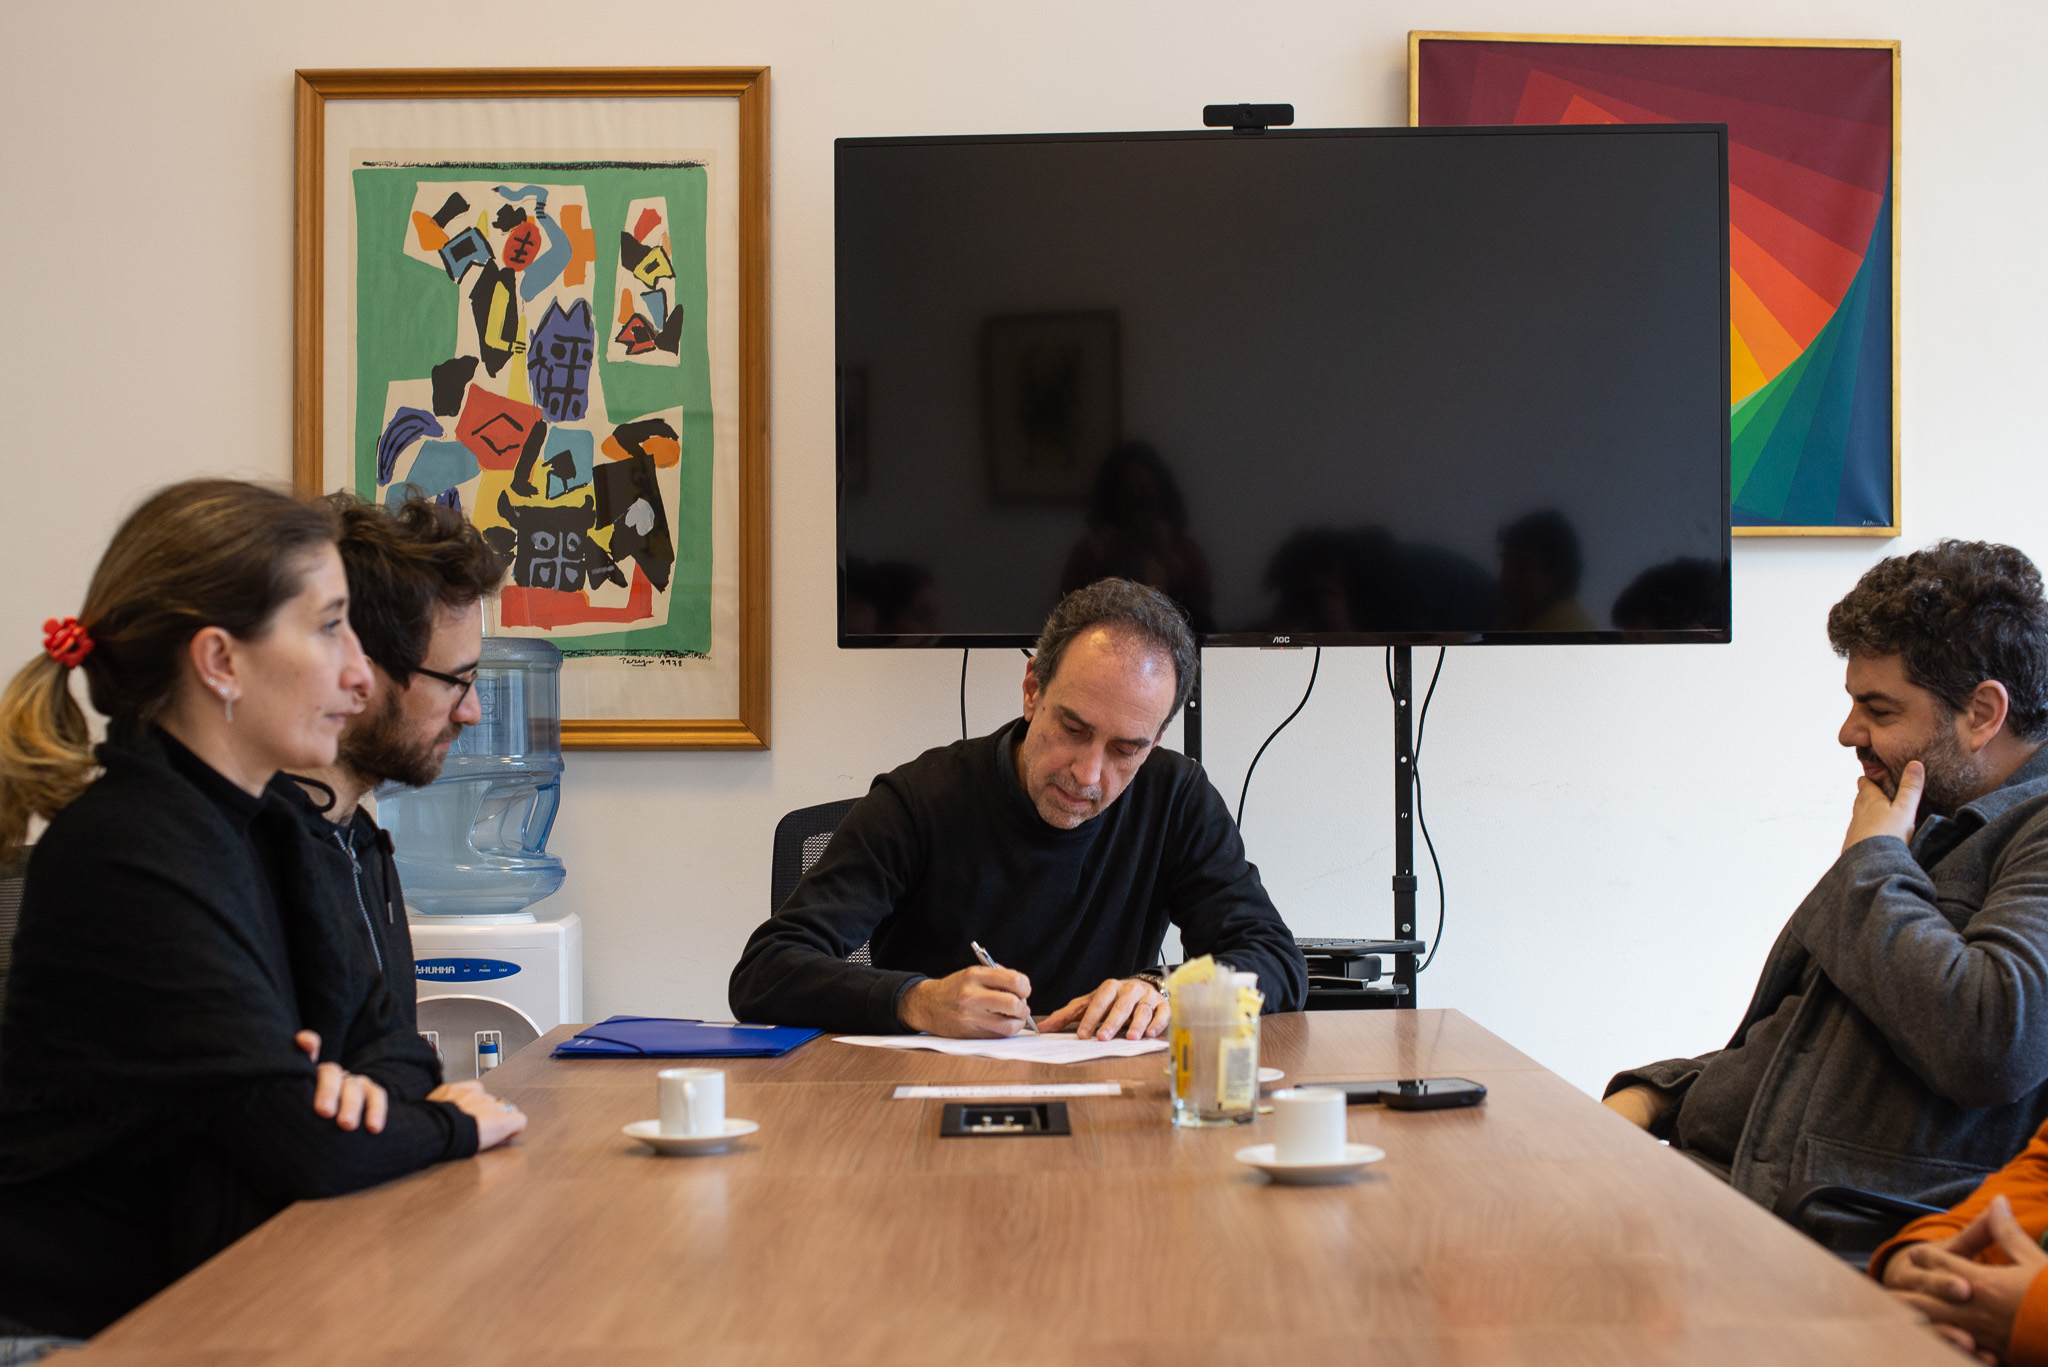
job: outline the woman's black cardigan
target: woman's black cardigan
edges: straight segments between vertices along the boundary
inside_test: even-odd
[[[0,1029],[0,1316],[43,1331],[91,1334],[294,1200],[343,1194],[476,1151],[475,1121],[450,1104],[422,1099],[441,1081],[438,1061],[374,969],[358,914],[338,905],[317,861],[327,856],[299,816],[274,795],[251,798],[158,729],[133,746],[101,745],[102,776],[48,826],[30,861]],[[393,1102],[384,1132],[344,1131],[312,1111],[315,1066],[292,1042],[302,1027],[322,1036],[321,1058],[381,1082]]]

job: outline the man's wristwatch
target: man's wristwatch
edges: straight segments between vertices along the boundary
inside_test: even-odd
[[[1163,992],[1167,970],[1162,966],[1154,966],[1131,975],[1134,979],[1146,982],[1156,989]]]

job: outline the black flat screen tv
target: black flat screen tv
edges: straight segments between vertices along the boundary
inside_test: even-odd
[[[839,637],[841,646],[1028,646],[1061,593],[1112,573],[1154,584],[1181,602],[1206,645],[1715,642],[1730,640],[1727,135],[1723,125],[1328,130],[843,139],[836,144]]]

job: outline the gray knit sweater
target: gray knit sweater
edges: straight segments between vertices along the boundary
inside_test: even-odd
[[[2048,747],[2043,747],[1995,791],[1965,806],[1951,819],[1928,817],[1908,844],[1892,837],[1867,838],[1844,852],[1794,913],[1774,945],[1743,1021],[1726,1047],[1698,1058],[1666,1060],[1618,1074],[1607,1094],[1640,1082],[1680,1093],[1679,1102],[1660,1119],[1655,1131],[1725,1175],[1737,1189],[1768,1206],[1795,1182],[1838,1182],[1946,1207],[2019,1152],[2048,1115]]]

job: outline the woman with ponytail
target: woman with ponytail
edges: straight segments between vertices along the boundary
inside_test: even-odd
[[[92,1334],[295,1199],[341,1194],[505,1141],[525,1118],[472,1084],[441,1086],[438,1062],[351,938],[363,935],[316,875],[304,823],[265,788],[276,773],[331,765],[339,735],[370,683],[350,622],[332,511],[250,484],[211,479],[167,487],[128,518],[100,562],[78,615],[47,621],[41,650],[0,694],[0,860],[17,856],[36,817],[50,823],[33,848],[0,1024],[0,1333]],[[77,673],[108,727],[96,749],[72,687]]]
[[[69,693],[69,674],[90,653],[93,643],[73,617],[44,622],[44,651],[21,669],[0,698],[0,717],[6,720],[0,739],[0,827],[0,863],[12,863],[19,859],[31,816],[52,814],[70,803],[84,788],[94,769],[89,730],[83,713]]]

